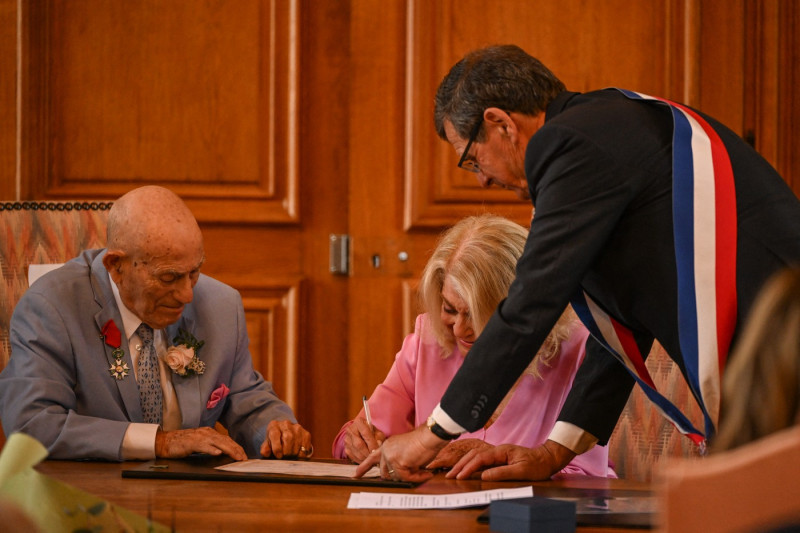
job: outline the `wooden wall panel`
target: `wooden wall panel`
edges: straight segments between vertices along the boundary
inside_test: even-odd
[[[330,274],[328,258],[330,234],[348,233],[349,197],[348,168],[351,155],[348,140],[350,125],[349,91],[352,73],[348,42],[350,37],[350,0],[302,0],[300,8],[300,80],[301,90],[297,96],[301,113],[300,132],[300,169],[302,182],[300,264],[304,282],[300,301],[299,362],[300,390],[297,413],[298,419],[311,431],[318,457],[329,457],[331,442],[341,426],[351,415],[347,408],[349,384],[347,370],[349,347],[347,332],[349,323],[348,302],[349,278]],[[298,245],[298,241],[284,241],[283,246]]]
[[[2,30],[11,35],[9,55],[0,58],[0,81],[16,79],[13,50],[20,39],[22,94],[18,96],[23,118],[21,141],[22,190],[18,198],[114,198],[139,184],[164,184],[183,196],[199,220],[205,237],[207,260],[203,271],[244,293],[255,358],[295,408],[298,419],[311,431],[316,445],[324,451],[346,417],[347,312],[339,312],[347,302],[347,279],[330,275],[327,261],[329,233],[347,233],[349,49],[350,0],[202,0],[116,2],[37,0],[3,0],[11,11],[0,11]],[[16,102],[2,100],[2,115],[14,116]],[[16,29],[16,5],[22,6],[21,32]],[[290,280],[285,288],[264,286],[276,280]],[[314,156],[300,160],[300,151]]]
[[[16,191],[17,111],[16,102],[18,73],[17,68],[17,4],[15,0],[0,0],[0,201],[16,199]]]
[[[296,410],[299,386],[298,379],[298,354],[299,301],[300,283],[295,280],[264,280],[263,288],[245,288],[241,290],[250,340],[250,348],[254,366],[272,384],[277,395]]]
[[[223,0],[217,1],[61,2],[53,0],[30,0],[24,19],[28,24],[27,87],[24,158],[28,175],[43,177],[27,184],[36,198],[115,197],[138,184],[155,181],[170,187],[187,199],[200,221],[297,223],[297,216],[297,8],[295,0]]]
[[[797,87],[800,82],[800,6],[792,0],[778,0],[764,1],[748,0],[745,4],[746,14],[745,39],[748,44],[746,51],[746,69],[744,89],[744,133],[758,151],[777,169],[799,197],[800,195],[800,153],[796,148],[800,133],[800,104]]]
[[[402,290],[402,310],[403,324],[402,335],[408,335],[414,331],[415,320],[418,314],[422,312],[419,302],[419,296],[417,292],[420,279],[416,277],[413,279],[406,279],[401,282]]]
[[[800,143],[800,99],[798,95],[798,86],[800,86],[800,4],[791,0],[784,0],[781,4],[781,11],[778,17],[780,34],[778,60],[780,67],[778,79],[778,96],[780,107],[778,127],[779,137],[776,143],[777,157],[775,163],[778,170],[800,198],[800,152],[797,148]]]
[[[700,2],[693,14],[692,28],[703,29],[698,33],[697,48],[691,51],[690,62],[694,65],[692,82],[696,89],[686,103],[697,108],[720,121],[741,136],[745,134],[744,128],[745,30],[745,19],[744,0],[731,0],[726,2]]]
[[[348,172],[349,194],[348,230],[352,238],[352,267],[348,279],[347,324],[349,391],[349,418],[358,413],[362,394],[369,394],[385,377],[402,342],[401,278],[408,276],[422,258],[413,254],[407,262],[398,261],[398,252],[408,249],[409,238],[401,230],[403,196],[402,181],[406,132],[403,128],[406,75],[404,67],[406,50],[406,0],[352,0],[350,16],[349,117],[351,126],[348,133],[349,165]]]
[[[432,100],[439,83],[454,63],[470,50],[491,44],[508,43],[517,44],[553,70],[571,90],[582,91],[618,86],[660,96],[675,97],[676,87],[684,88],[672,78],[684,74],[675,67],[685,63],[685,15],[682,4],[668,0],[657,2],[631,2],[612,0],[591,4],[579,0],[557,2],[506,1],[496,5],[486,17],[486,3],[479,0],[426,2],[421,0],[408,0],[407,54],[406,165],[405,228],[440,227],[491,205],[491,210],[527,225],[531,209],[501,189],[482,190],[473,176],[456,168],[452,147],[437,137],[432,124]]]

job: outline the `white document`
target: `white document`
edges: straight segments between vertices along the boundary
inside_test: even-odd
[[[261,473],[319,477],[328,476],[353,478],[358,465],[309,461],[267,460],[255,459],[231,463],[215,468],[220,470],[243,473]],[[378,467],[373,467],[361,477],[368,478],[381,477]]]
[[[369,492],[351,493],[347,508],[352,509],[446,509],[461,508],[487,505],[494,500],[522,498],[533,496],[533,487],[524,487],[461,493],[441,494],[391,493],[373,493]]]

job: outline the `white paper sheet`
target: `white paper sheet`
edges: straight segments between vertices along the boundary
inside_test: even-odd
[[[351,493],[347,508],[352,509],[452,509],[487,505],[493,500],[533,497],[533,487],[526,487],[460,493],[444,494],[390,493],[373,493],[369,492]]]
[[[320,477],[326,476],[341,477],[355,477],[355,472],[358,465],[307,461],[269,460],[254,459],[226,464],[215,468],[220,470],[243,473],[262,473]],[[374,467],[361,477],[368,478],[381,477],[378,467]]]

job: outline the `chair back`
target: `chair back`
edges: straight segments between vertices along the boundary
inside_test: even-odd
[[[9,331],[10,321],[14,308],[28,286],[28,266],[34,264],[63,263],[79,255],[83,250],[104,247],[106,240],[106,221],[111,202],[32,202],[0,202],[0,372],[7,365],[10,355]],[[0,431],[0,447],[5,440]]]
[[[778,531],[800,531],[800,426],[794,426],[730,451],[711,455],[699,460],[683,460],[671,461],[668,468],[659,474],[655,488],[661,503],[661,511],[658,522],[660,530],[666,533],[701,531],[705,533],[747,533]]]
[[[612,434],[609,444],[609,457],[618,476],[623,478],[646,482],[652,481],[654,475],[670,458],[687,457],[699,457],[698,447],[684,436],[657,410],[636,384]],[[702,428],[703,420],[702,412],[693,397],[678,367],[659,344],[655,343],[646,361],[646,365],[658,390],[686,415],[696,427]]]

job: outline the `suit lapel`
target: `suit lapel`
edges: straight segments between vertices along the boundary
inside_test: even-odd
[[[186,377],[181,376],[173,372],[171,376],[176,395],[181,412],[182,422],[182,427],[187,428],[200,426],[202,410],[205,406],[205,401],[201,398],[200,383],[199,376],[194,375]],[[167,327],[165,331],[167,338],[167,346],[173,346],[173,340],[178,333],[179,329],[183,329],[191,333],[196,336],[194,320],[184,315],[177,323]]]
[[[92,274],[90,278],[95,299],[102,309],[94,316],[99,330],[111,319],[121,334],[121,347],[125,354],[123,359],[130,369],[128,375],[121,379],[116,379],[108,372],[108,378],[116,382],[124,407],[131,422],[143,422],[143,416],[140,403],[139,392],[133,369],[132,357],[129,351],[129,346],[122,327],[122,320],[115,301],[106,269],[102,264],[103,253],[97,256],[92,263],[91,268]],[[103,342],[104,352],[107,363],[106,369],[110,367],[115,360],[112,354],[114,348]]]

